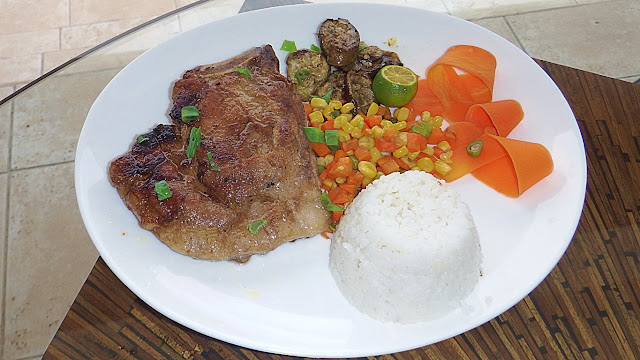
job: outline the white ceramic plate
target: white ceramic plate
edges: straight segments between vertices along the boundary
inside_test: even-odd
[[[140,298],[167,317],[206,335],[249,348],[275,353],[323,357],[360,356],[395,352],[427,345],[456,335],[478,326],[507,310],[533,290],[549,273],[563,254],[575,231],[582,209],[586,184],[586,165],[582,139],[573,114],[561,93],[549,77],[524,53],[502,38],[474,24],[445,15],[410,8],[368,4],[332,4],[278,7],[243,14],[211,23],[178,36],[145,53],[120,72],[104,90],[90,110],[79,140],[76,158],[76,188],[81,213],[88,231],[102,257],[117,276]],[[137,134],[146,132],[158,123],[168,123],[171,84],[186,70],[201,64],[221,61],[252,47],[269,43],[278,49],[284,39],[293,40],[302,48],[316,42],[314,31],[325,18],[347,17],[358,29],[364,42],[396,51],[405,64],[421,75],[450,45],[471,44],[490,50],[498,60],[494,100],[515,99],[521,102],[526,117],[509,137],[543,144],[550,150],[555,164],[554,172],[517,199],[504,197],[469,176],[452,183],[469,205],[478,227],[484,258],[484,274],[466,306],[439,320],[411,325],[386,324],[372,320],[352,308],[341,295],[328,269],[329,241],[319,236],[286,244],[264,256],[255,256],[247,263],[197,261],[174,252],[162,244],[149,232],[143,230],[108,181],[107,168],[110,161],[129,149]],[[391,37],[397,37],[397,44],[390,48],[383,43]],[[282,63],[287,54],[277,50]],[[382,27],[375,19],[385,19]]]

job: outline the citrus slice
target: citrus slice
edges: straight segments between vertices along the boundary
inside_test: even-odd
[[[391,107],[400,107],[409,103],[413,98],[417,91],[417,77],[413,71],[405,67],[397,65],[388,65],[379,70],[374,79],[372,85],[372,90],[377,101],[384,105]]]

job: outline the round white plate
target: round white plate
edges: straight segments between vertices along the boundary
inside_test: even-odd
[[[586,163],[581,134],[571,110],[553,81],[523,52],[502,38],[483,28],[450,16],[404,7],[370,4],[328,4],[278,7],[246,13],[205,25],[175,37],[143,54],[119,73],[96,100],[87,117],[77,146],[75,179],[80,210],[87,229],[101,256],[117,276],[139,297],[161,313],[181,324],[209,336],[249,348],[276,353],[320,357],[362,356],[395,352],[423,346],[457,335],[492,319],[522,299],[546,277],[565,251],[575,231],[581,213],[586,187]],[[247,263],[197,261],[175,253],[140,226],[107,179],[107,167],[111,160],[128,150],[138,134],[146,132],[159,123],[169,123],[170,89],[183,72],[198,65],[222,61],[254,46],[272,44],[283,64],[286,53],[278,49],[284,40],[294,40],[300,49],[316,43],[315,31],[324,18],[347,18],[355,25],[366,43],[397,52],[405,64],[420,75],[451,45],[470,44],[489,50],[497,59],[494,100],[513,99],[520,101],[526,116],[509,137],[543,144],[550,150],[555,164],[554,172],[516,199],[504,197],[469,176],[452,183],[470,206],[479,231],[484,259],[484,275],[465,306],[438,320],[411,325],[383,324],[363,315],[349,305],[338,290],[328,269],[329,241],[319,236],[285,244],[265,256],[255,256]],[[392,36],[398,39],[393,48],[383,44]]]

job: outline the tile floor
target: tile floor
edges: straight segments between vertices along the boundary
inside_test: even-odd
[[[43,353],[82,284],[97,255],[83,227],[76,204],[73,186],[73,159],[76,142],[85,114],[79,113],[42,114],[34,111],[25,98],[22,106],[0,107],[0,298],[0,359],[38,359]],[[517,45],[531,56],[633,82],[640,78],[640,0],[369,0],[422,8],[466,18],[497,33]],[[139,2],[124,0],[0,0],[0,100],[29,82],[75,56],[123,31],[169,11],[193,3],[197,0],[158,0]],[[197,15],[180,17],[177,22],[168,22],[137,44],[122,44],[122,56],[107,59],[110,65],[89,77],[80,73],[50,81],[27,95],[37,101],[45,91],[49,101],[70,101],[52,96],[60,80],[96,84],[96,93],[80,94],[89,104],[100,89],[117,71],[118,63],[126,62],[139,53],[142,47],[157,43],[171,36],[205,22],[237,12],[243,4],[243,0],[216,0],[204,6]],[[24,141],[20,129],[30,128],[30,142]],[[55,242],[44,241],[53,233],[64,235]],[[63,123],[50,120],[55,118],[74,119]],[[314,2],[338,2],[334,0],[310,0]],[[59,189],[53,194],[49,188]]]

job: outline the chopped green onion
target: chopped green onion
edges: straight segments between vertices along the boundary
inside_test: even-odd
[[[299,70],[295,72],[294,76],[298,84],[304,86],[302,81],[311,77],[311,71],[308,69],[299,69]]]
[[[319,47],[314,44],[313,43],[310,47],[310,50],[318,52],[321,52],[322,51],[320,47]]]
[[[425,137],[429,137],[433,129],[433,125],[429,124],[420,123],[420,125],[413,125],[410,130],[410,132],[418,133],[424,136]]]
[[[263,219],[259,219],[261,220],[258,220],[251,222],[248,226],[249,231],[253,234],[257,234],[260,229],[264,227],[267,223],[267,221]]]
[[[320,175],[325,168],[325,166],[319,165],[317,165],[318,171],[318,175]]]
[[[335,110],[330,113],[330,117],[334,119],[338,117],[341,113],[340,110]]]
[[[322,192],[321,197],[321,204],[325,210],[334,212],[335,211],[343,211],[345,210],[341,207],[333,203],[326,192]]]
[[[356,156],[352,155],[347,156],[352,160],[353,164],[353,168],[354,170],[358,170],[358,165],[359,161]]]
[[[330,101],[332,93],[333,93],[334,89],[332,87],[325,95],[321,97],[319,96],[311,95],[312,98],[320,98],[324,100],[328,103]]]
[[[217,166],[213,160],[212,154],[211,152],[207,152],[207,155],[209,162],[211,170],[216,171],[221,171],[221,169]]]
[[[341,149],[340,148],[340,144],[338,134],[338,130],[326,130],[324,133],[325,139],[325,143],[329,149],[333,151]]]
[[[197,107],[192,105],[188,106],[186,106],[181,109],[181,120],[184,122],[188,122],[198,120],[200,115],[199,116],[199,111]]]
[[[164,180],[163,180],[156,182],[154,185],[158,200],[164,200],[169,198],[173,195],[172,194],[167,182]]]
[[[145,141],[149,140],[149,138],[147,137],[143,137],[143,135],[139,135],[137,138],[137,143],[139,144]]]
[[[296,51],[297,49],[295,42],[290,40],[284,40],[282,45],[280,49],[285,51],[292,52]]]
[[[482,140],[475,140],[477,141],[473,141],[467,145],[466,149],[468,154],[469,155],[473,157],[477,157],[479,156],[481,152],[483,147],[483,143]]]
[[[303,127],[302,129],[308,140],[313,143],[324,143],[325,141],[325,135],[323,131],[319,128],[313,127]]]
[[[244,75],[249,79],[253,78],[251,73],[248,69],[244,68],[234,67],[238,72]]]
[[[336,231],[336,224],[332,222],[329,226],[329,229],[334,232]]]
[[[189,141],[186,151],[186,155],[188,159],[192,159],[195,154],[197,148],[200,144],[201,140],[201,133],[200,128],[192,127],[191,129]]]
[[[359,44],[359,51],[360,51],[368,47],[368,45],[363,41],[362,40]]]

